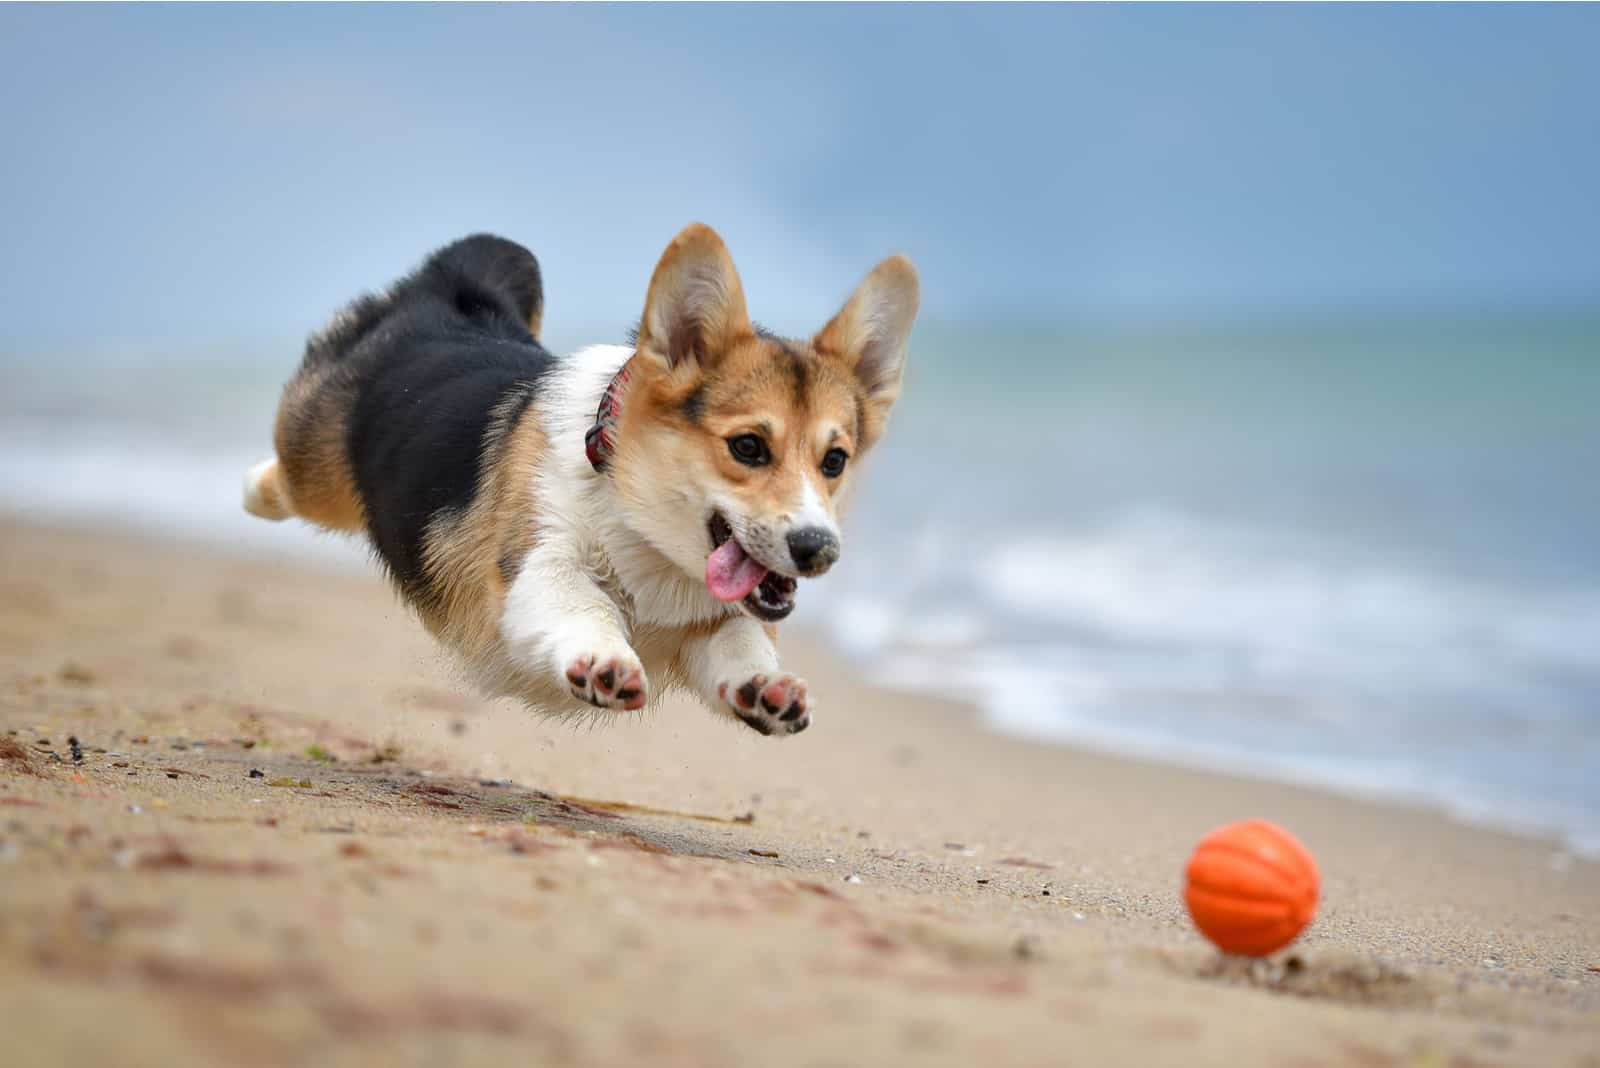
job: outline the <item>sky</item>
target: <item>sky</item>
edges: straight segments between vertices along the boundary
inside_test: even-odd
[[[407,271],[432,248],[471,231],[494,230],[531,246],[545,266],[549,332],[601,328],[614,338],[637,316],[654,259],[682,224],[703,219],[729,241],[757,317],[790,332],[815,330],[876,259],[903,250],[920,263],[926,321],[973,324],[1232,318],[1356,308],[1599,306],[1600,292],[1600,8],[1516,6],[636,7],[632,6],[0,7],[2,353],[72,346],[247,346],[301,337],[347,298]]]

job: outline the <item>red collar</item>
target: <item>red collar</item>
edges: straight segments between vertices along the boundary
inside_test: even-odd
[[[596,415],[596,421],[585,434],[586,455],[593,468],[599,473],[604,471],[614,450],[614,437],[615,427],[621,413],[621,394],[629,378],[631,356],[616,373],[604,391]]]

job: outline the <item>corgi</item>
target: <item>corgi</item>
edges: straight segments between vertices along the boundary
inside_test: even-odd
[[[559,360],[538,341],[544,309],[540,268],[532,252],[509,240],[482,234],[455,241],[382,294],[361,296],[309,340],[301,365],[284,390],[274,429],[275,454],[246,473],[245,510],[273,521],[296,517],[330,530],[364,534],[403,598],[487,695],[515,697],[537,712],[555,716],[638,711],[673,689],[688,688],[712,710],[770,736],[799,734],[814,718],[806,683],[780,667],[774,626],[795,608],[798,580],[824,574],[841,556],[838,511],[863,456],[881,439],[901,386],[920,291],[916,270],[905,256],[890,256],[870,272],[836,315],[810,340],[781,339],[751,322],[733,259],[715,230],[695,223],[675,236],[655,267],[632,346],[596,345]]]

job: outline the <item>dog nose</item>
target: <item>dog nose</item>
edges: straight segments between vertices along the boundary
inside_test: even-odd
[[[839,538],[832,532],[820,527],[808,527],[791,531],[786,538],[791,555],[797,569],[806,575],[819,574],[825,571],[838,559],[840,552]]]

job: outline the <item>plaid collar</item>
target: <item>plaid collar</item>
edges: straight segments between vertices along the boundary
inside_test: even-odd
[[[597,412],[595,422],[585,434],[586,455],[593,468],[599,473],[604,471],[614,450],[614,430],[621,413],[621,396],[630,375],[631,356],[616,373],[604,391]]]

